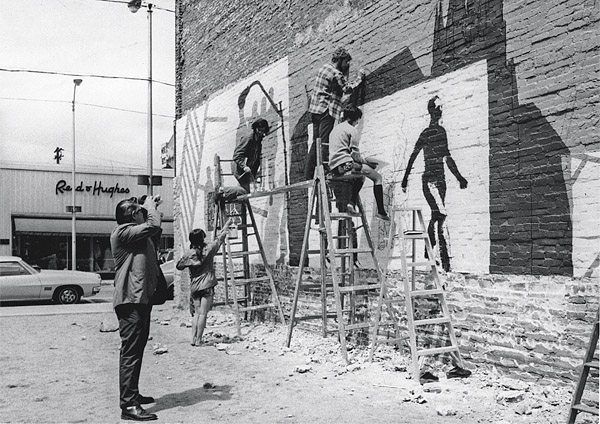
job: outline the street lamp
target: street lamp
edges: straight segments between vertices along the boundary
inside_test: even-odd
[[[153,158],[152,154],[153,136],[153,128],[152,91],[152,80],[153,76],[152,71],[152,12],[153,4],[149,3],[146,3],[148,22],[148,55],[149,59],[148,64],[148,100],[147,133],[147,167],[148,177],[147,194],[151,197],[153,194]],[[128,8],[132,13],[136,13],[142,6],[142,0],[132,0],[128,2]]]
[[[74,85],[72,107],[72,114],[73,118],[72,123],[72,188],[71,192],[72,196],[72,227],[71,268],[72,270],[76,270],[76,213],[77,209],[75,205],[76,172],[75,149],[76,145],[75,140],[76,140],[75,131],[75,102],[76,88],[82,83],[82,79],[73,79]]]

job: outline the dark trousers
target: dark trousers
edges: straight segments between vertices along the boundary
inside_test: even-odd
[[[335,119],[329,115],[330,114],[326,111],[321,114],[311,114],[313,126],[313,142],[309,150],[307,162],[305,170],[305,176],[306,180],[312,180],[314,176],[314,171],[317,165],[316,139],[321,137],[322,152],[322,156],[321,158],[324,163],[328,163],[329,159],[329,136],[335,124]]]
[[[121,341],[119,369],[120,407],[124,408],[135,405],[139,405],[137,399],[139,395],[138,385],[142,364],[143,353],[148,340],[150,325],[150,318],[152,306],[143,304],[123,304],[115,307],[115,311],[118,318]]]

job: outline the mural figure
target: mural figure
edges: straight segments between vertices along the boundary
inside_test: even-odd
[[[358,80],[350,84],[347,79],[352,58],[345,48],[340,47],[335,50],[331,60],[333,64],[327,63],[322,66],[315,77],[313,91],[308,109],[311,114],[313,126],[313,141],[308,154],[308,158],[305,170],[305,179],[312,180],[317,163],[316,139],[321,137],[322,147],[322,158],[327,159],[329,155],[328,144],[329,136],[336,121],[339,121],[342,109],[342,95],[350,93],[361,83],[365,75],[360,71]]]
[[[423,150],[425,167],[422,177],[422,186],[424,195],[431,210],[431,217],[428,227],[428,233],[433,248],[436,244],[435,227],[437,223],[437,233],[439,244],[439,251],[443,270],[450,271],[450,262],[446,240],[443,233],[443,225],[448,213],[445,208],[446,186],[444,167],[444,158],[450,170],[459,182],[461,190],[467,188],[467,181],[460,173],[450,153],[445,129],[439,124],[442,114],[442,107],[439,97],[435,95],[428,103],[428,110],[431,119],[429,125],[420,135],[410,156],[402,182],[402,190],[406,192],[408,184],[408,178],[415,160],[421,150]],[[427,251],[424,252],[427,258]]]

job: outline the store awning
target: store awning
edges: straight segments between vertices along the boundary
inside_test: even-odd
[[[56,235],[66,235],[71,234],[72,228],[71,219],[54,219],[42,218],[14,217],[15,234]],[[115,220],[96,220],[76,219],[76,231],[77,235],[103,235],[108,236],[112,231],[116,225]],[[162,222],[163,235],[173,235],[173,222]]]

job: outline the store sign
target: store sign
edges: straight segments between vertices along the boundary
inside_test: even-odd
[[[118,183],[113,186],[104,186],[101,181],[94,181],[94,185],[84,185],[83,180],[75,189],[76,192],[88,192],[95,195],[109,194],[112,199],[114,194],[126,194],[130,193],[129,188],[125,187],[120,187]],[[55,190],[55,194],[57,195],[70,192],[72,191],[72,187],[64,180],[59,180],[56,185]]]

